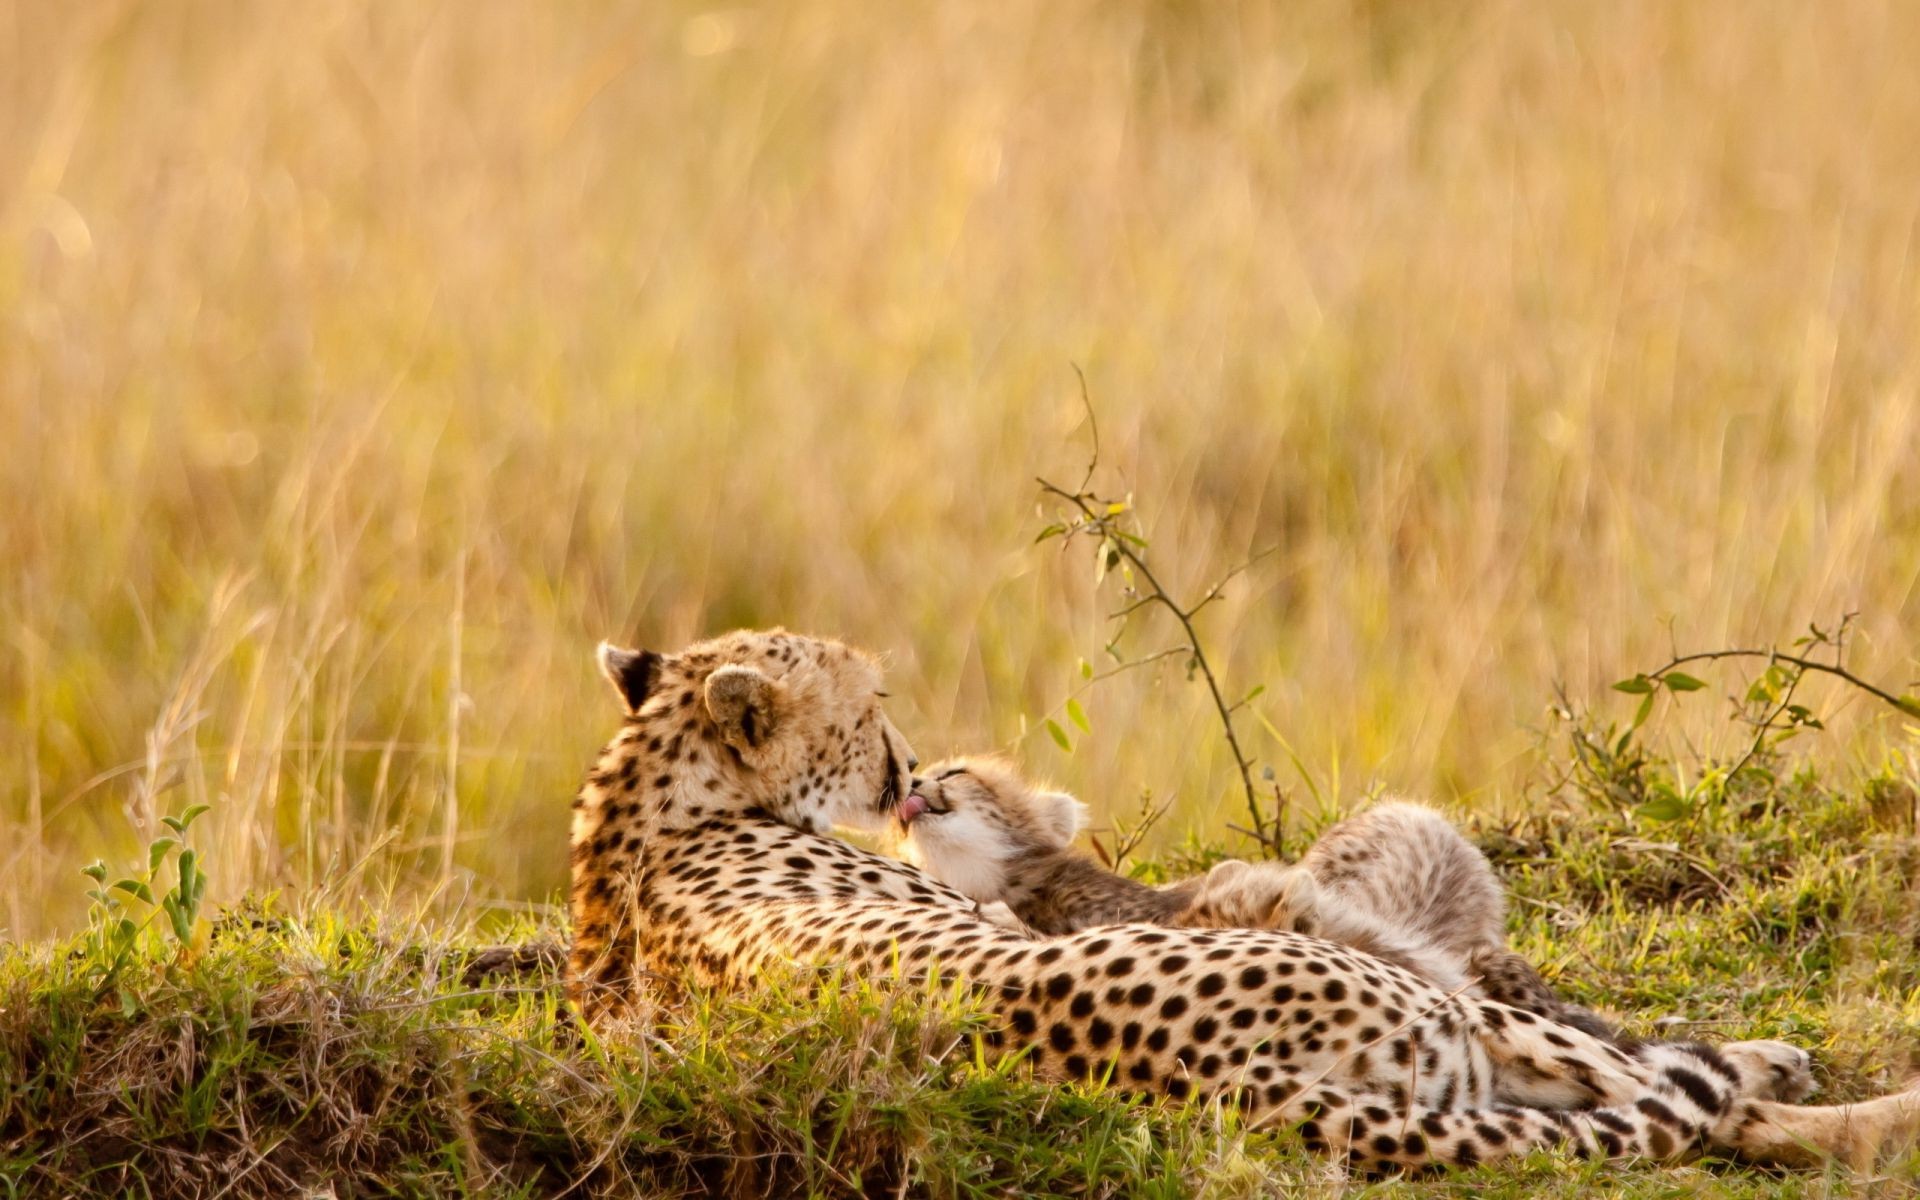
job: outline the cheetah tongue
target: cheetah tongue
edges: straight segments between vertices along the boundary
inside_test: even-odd
[[[910,826],[913,821],[928,810],[928,801],[921,795],[913,792],[900,802],[896,810],[899,821],[903,827]]]

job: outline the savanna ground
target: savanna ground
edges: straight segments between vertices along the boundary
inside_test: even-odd
[[[1134,858],[1149,872],[1250,849],[1239,772],[1181,655],[1101,680],[1126,579],[1098,578],[1086,543],[1032,542],[1054,516],[1032,478],[1077,483],[1091,441],[1073,368],[1084,369],[1100,422],[1100,489],[1130,499],[1158,576],[1188,602],[1251,558],[1198,621],[1235,716],[1265,801],[1286,797],[1288,845],[1382,789],[1431,796],[1469,819],[1515,889],[1515,940],[1576,998],[1705,1033],[1787,1037],[1815,1050],[1827,1096],[1859,1095],[1906,1077],[1920,1031],[1912,719],[1826,678],[1795,691],[1824,724],[1744,763],[1754,731],[1729,715],[1755,664],[1694,667],[1706,689],[1660,693],[1623,755],[1607,754],[1639,703],[1607,687],[1689,648],[1777,645],[1855,611],[1846,663],[1896,695],[1913,690],[1920,605],[1919,9],[1898,3],[1105,5],[179,5],[0,2],[0,762],[0,1178],[21,1194],[273,1195],[330,1177],[340,1194],[701,1188],[1183,1194],[1357,1188],[1208,1109],[1141,1111],[1099,1092],[1040,1088],[973,1065],[964,1006],[944,997],[724,998],[667,1013],[652,1037],[605,1048],[570,1041],[543,974],[466,981],[461,947],[559,935],[568,796],[615,713],[587,657],[601,636],[668,647],[729,626],[779,624],[843,635],[889,655],[893,713],[924,757],[997,745],[1091,800],[1107,822],[1171,801]],[[182,944],[168,916],[125,945],[88,909],[86,863],[142,864],[164,816],[201,803],[190,837],[209,884]],[[1546,1161],[1388,1189],[1521,1195],[1598,1186],[1790,1195],[1857,1186],[1836,1177],[1708,1167],[1598,1170]],[[1131,661],[1178,642],[1165,617],[1138,613],[1115,649]]]

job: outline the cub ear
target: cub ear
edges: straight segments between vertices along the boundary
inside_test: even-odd
[[[1041,830],[1059,848],[1070,844],[1078,833],[1087,824],[1088,810],[1086,805],[1070,794],[1063,792],[1039,792],[1036,796],[1035,808]]]
[[[621,696],[629,714],[637,713],[647,698],[657,678],[661,656],[646,650],[636,651],[624,649],[603,641],[597,649],[596,658],[602,672]]]
[[[705,702],[709,713],[718,725],[723,739],[737,748],[758,749],[775,731],[778,684],[755,668],[741,665],[730,665],[714,671],[705,684]]]

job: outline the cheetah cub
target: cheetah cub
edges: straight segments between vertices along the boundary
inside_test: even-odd
[[[951,761],[932,767],[898,808],[900,849],[910,862],[977,901],[988,919],[1050,936],[1098,924],[1145,923],[1204,928],[1243,927],[1290,930],[1339,942],[1405,968],[1447,990],[1463,989],[1610,1038],[1614,1032],[1600,1017],[1559,1001],[1529,963],[1504,948],[1505,897],[1484,857],[1435,811],[1411,803],[1385,803],[1333,827],[1297,866],[1226,861],[1204,876],[1157,889],[1107,870],[1070,846],[1085,820],[1086,807],[1071,795],[1035,788],[1004,762],[984,759]]]

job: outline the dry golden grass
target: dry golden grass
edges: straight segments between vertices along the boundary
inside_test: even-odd
[[[614,713],[587,655],[602,635],[668,646],[738,623],[832,631],[892,656],[896,715],[923,755],[1009,742],[1071,690],[1113,604],[1082,556],[1036,547],[1035,473],[1074,477],[1086,451],[1071,363],[1085,367],[1101,413],[1106,486],[1134,492],[1166,574],[1193,591],[1260,545],[1281,546],[1207,615],[1205,630],[1322,787],[1348,798],[1374,785],[1487,802],[1515,795],[1551,682],[1584,696],[1684,644],[1774,640],[1851,608],[1863,612],[1857,667],[1893,683],[1919,675],[1920,461],[1920,7],[1904,4],[779,4],[765,7],[0,2],[0,616],[9,638],[0,662],[0,922],[16,936],[72,925],[80,862],[130,847],[160,809],[205,797],[214,887],[385,888],[504,900],[548,896],[563,878],[566,801]],[[1177,791],[1182,828],[1217,835],[1240,803],[1201,696],[1173,669],[1119,678],[1086,697],[1095,730],[1069,758],[1040,736],[1014,748],[1109,809]],[[1254,725],[1262,759],[1288,760]]]

